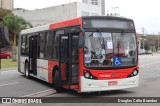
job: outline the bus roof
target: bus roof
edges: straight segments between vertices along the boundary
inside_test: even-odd
[[[78,25],[78,24],[81,25],[82,23],[82,19],[116,19],[121,20],[132,21],[134,20],[126,18],[120,17],[106,16],[82,16],[84,17],[80,17],[72,19],[59,22],[49,24],[45,25],[32,28],[24,30],[22,30],[20,34],[34,33],[35,32],[43,31],[51,29],[54,29],[61,28],[69,26]]]
[[[49,25],[42,25],[44,26],[40,26],[36,27],[23,30],[22,30],[20,34],[34,33],[35,32],[47,30],[49,29]]]
[[[51,29],[63,28],[64,27],[76,25],[80,24],[81,22],[82,17],[80,17],[72,19],[59,22],[49,24],[36,27],[28,29],[22,30],[20,34],[25,34],[32,33],[36,32],[43,31]]]
[[[119,17],[109,16],[84,16],[81,18],[86,19],[115,19],[120,20],[133,21],[132,19],[127,18],[123,17]]]

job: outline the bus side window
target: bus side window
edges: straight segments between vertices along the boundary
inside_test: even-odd
[[[24,34],[21,38],[22,42],[21,43],[21,55],[25,55],[25,50],[26,40],[26,36]]]
[[[54,43],[55,39],[54,41],[55,37],[55,31],[52,31],[51,36],[52,34],[52,47],[51,45],[52,49],[51,48],[52,52],[51,56],[52,54],[51,58],[52,56],[52,59],[55,59],[55,56],[53,55],[55,50],[54,49]]]
[[[40,52],[39,57],[43,59],[44,57],[44,50],[45,40],[45,36],[43,32],[41,33],[40,34]]]
[[[39,59],[40,55],[40,34],[38,32],[37,41],[37,56]]]
[[[52,54],[51,56],[52,52],[52,51],[53,37],[51,31],[47,32],[45,32],[46,41],[45,48],[45,54],[44,58],[51,59]]]
[[[59,58],[59,36],[60,34],[64,34],[64,30],[59,30],[55,32],[55,36],[53,50],[53,59],[54,59],[58,60]]]
[[[26,41],[26,55],[29,56],[29,36],[28,34]]]

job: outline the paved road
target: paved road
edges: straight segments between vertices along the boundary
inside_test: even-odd
[[[45,91],[49,91],[52,90],[52,87],[48,84],[44,82],[40,81],[36,79],[26,79],[25,76],[18,72],[16,71],[18,70],[14,70],[10,71],[6,71],[0,72],[0,97],[16,97],[27,96],[37,93],[35,94],[40,93]]]
[[[86,95],[89,95],[91,97],[160,97],[160,54],[155,54],[154,56],[150,55],[146,55],[140,56],[139,62],[140,66],[140,86],[137,88],[132,88],[123,90],[111,91],[96,93],[91,93]],[[25,77],[16,71],[11,71],[13,72],[1,72],[0,77],[0,95],[1,97],[14,96],[12,97],[23,96],[34,95],[36,92],[36,94],[40,92],[46,91],[50,91],[52,88],[50,85],[35,79],[30,80],[23,78]],[[76,93],[72,91],[62,93],[58,94],[53,90],[54,91],[50,92],[55,94],[49,95],[49,97],[80,97],[81,99],[81,96]],[[47,104],[48,106],[55,105],[61,106],[66,105],[71,106],[69,105],[74,105],[78,106],[83,104],[66,104],[60,103],[62,104]],[[107,105],[109,106],[109,104],[105,104],[101,103],[102,104],[95,104],[101,106]],[[140,104],[143,106],[150,106],[151,104]],[[119,104],[117,105],[123,106],[127,105],[125,104]],[[88,106],[91,105],[96,105],[92,103],[91,104],[87,104]],[[129,104],[133,106],[137,105],[138,104]],[[110,105],[114,106],[118,104],[110,104]],[[154,106],[158,106],[158,104],[152,104]],[[39,106],[39,105],[40,104],[36,105]]]

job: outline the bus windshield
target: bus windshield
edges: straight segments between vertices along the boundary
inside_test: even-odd
[[[84,63],[86,67],[111,67],[128,66],[132,66],[137,64],[137,56],[136,41],[136,37],[135,33],[119,33],[101,32],[86,32],[85,34],[85,38],[84,55]]]

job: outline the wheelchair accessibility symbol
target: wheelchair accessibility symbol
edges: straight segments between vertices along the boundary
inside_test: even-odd
[[[114,65],[116,66],[120,66],[121,64],[121,58],[117,57],[114,57]]]

